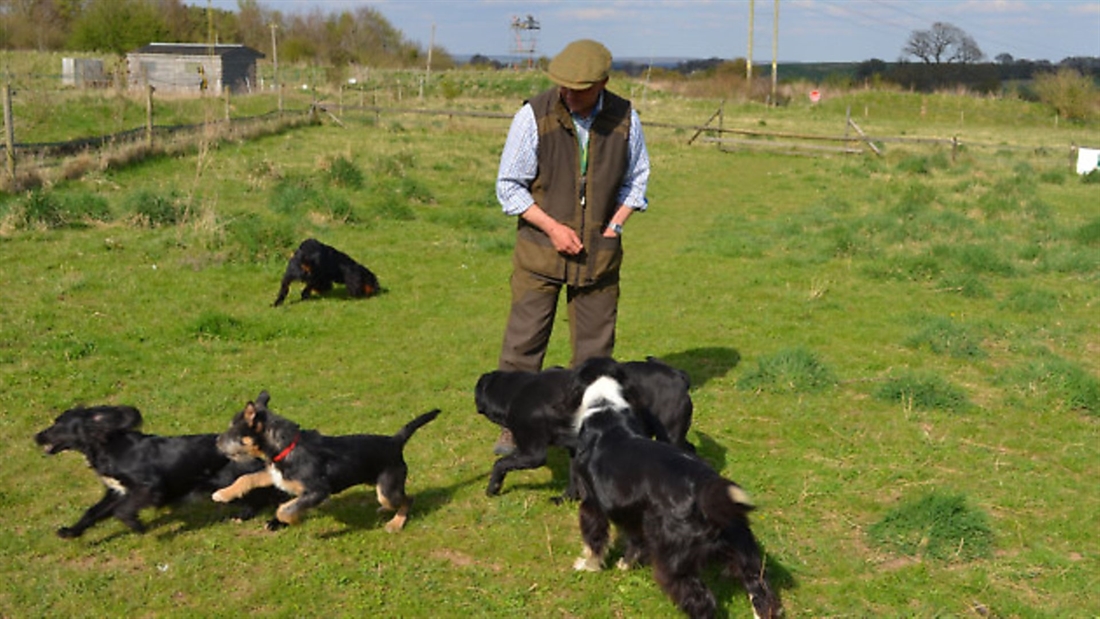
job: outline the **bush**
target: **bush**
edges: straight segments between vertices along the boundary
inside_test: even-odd
[[[944,561],[958,560],[965,561],[988,557],[993,545],[993,534],[989,526],[986,514],[969,506],[963,494],[946,494],[935,491],[918,499],[907,501],[892,509],[879,521],[867,529],[870,536],[878,544],[908,556],[933,558]]]
[[[1064,68],[1055,73],[1040,74],[1035,80],[1034,88],[1042,102],[1050,106],[1062,117],[1068,120],[1084,121],[1096,116],[1097,87],[1092,78],[1083,75],[1072,69]]]

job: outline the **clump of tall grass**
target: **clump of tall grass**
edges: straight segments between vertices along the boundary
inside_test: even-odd
[[[268,207],[272,212],[282,215],[301,215],[309,210],[309,205],[317,199],[318,192],[310,178],[300,175],[290,175],[279,180],[271,192],[268,203]]]
[[[879,400],[902,403],[907,409],[926,410],[946,410],[954,412],[961,412],[971,407],[965,392],[939,375],[928,371],[907,370],[896,374],[874,389],[873,396]]]
[[[978,359],[986,357],[987,353],[981,348],[981,336],[976,334],[973,328],[961,325],[946,317],[932,317],[923,320],[921,328],[903,342],[908,347],[917,349],[926,348],[935,354],[942,354],[961,359]]]
[[[232,218],[225,224],[226,238],[226,246],[229,257],[247,262],[262,263],[285,260],[300,241],[290,220],[283,218],[264,217],[254,213],[243,213]]]
[[[184,221],[190,209],[185,199],[174,191],[162,192],[149,189],[142,189],[130,194],[125,198],[123,207],[125,212],[133,216],[139,224],[153,228],[157,227],[172,226]]]
[[[868,534],[875,543],[892,551],[913,557],[925,557],[943,561],[969,561],[988,557],[994,545],[994,538],[986,513],[969,505],[965,495],[934,491],[923,496],[905,501],[887,512],[883,517],[868,528]]]
[[[109,221],[112,216],[108,201],[100,195],[89,192],[80,192],[68,194],[61,194],[48,189],[37,189],[28,193],[20,202],[21,221],[19,227],[43,226],[47,228],[77,227],[91,221]]]
[[[360,189],[364,186],[365,180],[365,176],[361,170],[351,161],[347,158],[341,155],[336,157],[325,163],[322,167],[326,179],[334,185],[350,189]]]
[[[785,349],[759,359],[755,368],[748,370],[737,382],[737,387],[741,390],[778,393],[791,392],[814,392],[833,386],[838,382],[835,374],[812,352],[804,348],[798,347]]]
[[[1079,365],[1060,357],[1045,349],[1037,349],[1026,362],[1001,370],[996,379],[997,384],[1011,389],[1014,397],[1023,400],[1036,399],[1041,406],[1047,406],[1050,399],[1060,403],[1069,410],[1081,410],[1094,415],[1100,415],[1100,380]]]
[[[1072,235],[1072,239],[1079,244],[1091,246],[1100,246],[1100,218],[1095,218],[1076,229]]]
[[[992,296],[992,292],[979,276],[973,273],[960,273],[956,274],[945,275],[939,282],[939,290],[943,291],[956,293],[967,298],[988,298]]]
[[[1014,288],[1001,303],[1000,308],[1019,313],[1038,314],[1049,312],[1058,309],[1059,301],[1057,294],[1046,290],[1021,285]]]

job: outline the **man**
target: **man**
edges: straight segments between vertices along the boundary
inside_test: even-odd
[[[606,47],[593,40],[575,40],[549,63],[547,74],[557,86],[532,98],[515,114],[503,151],[495,190],[505,213],[518,216],[511,282],[512,302],[499,361],[500,370],[540,371],[548,344],[561,289],[565,287],[570,329],[573,367],[591,357],[611,356],[615,339],[623,227],[633,212],[645,210],[649,160],[639,117],[628,101],[606,90],[612,58]],[[494,451],[506,454],[512,447],[506,430]]]

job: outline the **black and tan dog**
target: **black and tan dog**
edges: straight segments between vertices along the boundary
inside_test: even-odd
[[[475,387],[475,403],[478,412],[494,423],[511,431],[515,445],[515,451],[498,459],[493,466],[486,492],[491,496],[500,493],[505,476],[511,471],[537,468],[546,465],[548,447],[561,447],[572,453],[576,442],[574,419],[576,404],[569,401],[571,388],[575,380],[575,371],[556,367],[537,372],[495,371],[482,374]],[[616,362],[608,357],[587,362],[615,365],[621,371],[632,409],[648,435],[690,451],[695,449],[685,438],[692,420],[693,410],[687,374],[651,356],[644,361]],[[563,498],[579,498],[572,473]]]
[[[139,431],[142,421],[141,413],[132,406],[95,406],[70,408],[56,418],[52,425],[36,434],[35,440],[49,456],[70,450],[81,452],[106,488],[102,500],[87,509],[81,518],[71,526],[58,528],[57,533],[62,538],[77,538],[98,521],[114,516],[136,532],[145,532],[145,527],[139,518],[139,511],[147,507],[160,507],[192,495],[203,496],[242,475],[260,469],[255,463],[234,463],[216,448],[216,434],[203,434],[165,437],[145,434]],[[250,497],[240,517],[248,518],[265,505],[272,505],[279,499],[268,492]]]
[[[740,580],[747,592],[756,618],[779,617],[781,604],[764,579],[764,566],[760,550],[749,527],[748,514],[753,508],[745,490],[722,476],[694,454],[648,438],[623,393],[621,369],[612,366],[595,364],[580,368],[577,381],[585,386],[577,412],[578,446],[575,461],[583,497],[579,510],[579,523],[584,544],[583,553],[574,564],[574,570],[599,571],[609,546],[609,523],[614,523],[625,539],[624,555],[619,564],[623,568],[650,561],[659,586],[685,614],[693,618],[710,618],[716,615],[716,599],[699,575],[708,562],[717,561]]]
[[[300,296],[302,300],[308,299],[313,292],[323,293],[332,289],[334,283],[341,283],[345,285],[348,296],[357,298],[372,296],[380,291],[379,281],[373,272],[353,259],[342,251],[311,238],[302,242],[288,262],[274,306],[280,306],[287,297],[291,283],[298,281],[306,283]]]
[[[397,511],[384,528],[391,533],[403,529],[412,500],[405,492],[407,466],[403,456],[404,445],[417,429],[435,419],[440,411],[436,409],[417,417],[392,436],[362,434],[338,436],[324,436],[314,430],[302,430],[297,424],[268,410],[269,394],[263,390],[255,402],[250,402],[233,419],[227,431],[217,438],[217,447],[232,459],[259,459],[265,464],[264,470],[240,477],[235,482],[213,494],[213,500],[221,502],[236,499],[258,488],[275,486],[295,497],[279,506],[275,517],[266,524],[271,531],[299,522],[305,511],[320,504],[332,495],[358,484],[375,485],[378,500],[383,509]]]

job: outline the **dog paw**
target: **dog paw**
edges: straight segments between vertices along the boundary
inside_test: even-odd
[[[269,531],[277,531],[284,528],[288,526],[287,524],[275,518],[268,521],[265,526],[265,529]]]
[[[576,571],[581,571],[596,572],[600,571],[601,567],[598,561],[595,557],[589,556],[581,556],[576,559],[573,564],[573,569]]]
[[[81,532],[73,528],[67,527],[61,527],[56,532],[59,537],[65,539],[72,539],[80,536]]]
[[[222,503],[226,503],[232,500],[228,492],[224,489],[216,491],[211,495],[212,500],[216,502]]]
[[[633,568],[634,564],[626,559],[625,557],[620,557],[616,563],[616,569],[623,571],[627,571]]]

